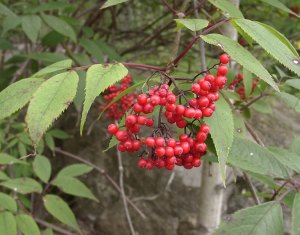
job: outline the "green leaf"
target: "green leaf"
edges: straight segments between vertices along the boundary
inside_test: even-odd
[[[292,235],[299,235],[300,233],[300,226],[299,222],[300,218],[300,192],[296,193],[294,198],[292,210]]]
[[[236,19],[235,22],[238,25],[251,37],[264,49],[279,62],[300,76],[300,58],[294,54],[294,51],[291,51],[289,47],[280,39],[276,37],[273,33],[260,24],[256,22],[245,19]]]
[[[277,159],[279,161],[284,165],[294,170],[298,173],[300,173],[300,156],[292,152],[285,149],[274,147],[269,147],[269,149],[274,155]]]
[[[95,40],[96,44],[100,47],[104,54],[108,56],[112,61],[120,61],[122,59],[120,55],[117,52],[114,47],[107,44],[104,40],[98,39],[99,40]]]
[[[17,206],[16,202],[12,197],[7,194],[5,194],[0,192],[0,210],[1,208],[1,207],[12,212],[16,212],[17,210]]]
[[[243,68],[243,82],[245,90],[245,96],[248,97],[250,96],[252,89],[252,83],[253,83],[251,71],[250,73],[247,69]]]
[[[102,151],[105,152],[107,151],[118,144],[120,142],[114,137],[116,136],[112,136],[109,143],[108,147],[104,150]]]
[[[252,108],[259,112],[266,114],[271,114],[272,112],[272,108],[268,102],[261,100],[259,100],[257,101],[250,106],[250,108]]]
[[[42,232],[42,235],[54,235],[53,231],[51,230],[53,229],[49,229],[49,228],[45,230]]]
[[[76,94],[78,81],[78,76],[76,72],[70,71],[53,76],[42,84],[35,93],[29,105],[26,120],[29,129],[29,133],[32,140],[35,146],[36,146],[42,137],[44,133],[53,122],[70,105],[74,98]]]
[[[185,27],[193,32],[198,31],[208,26],[209,22],[207,20],[199,19],[175,19],[178,28],[182,28]]]
[[[210,0],[208,1],[216,7],[223,11],[225,16],[229,17],[238,18],[244,18],[244,17],[241,11],[234,5],[229,1],[227,0]]]
[[[2,35],[3,35],[10,30],[15,28],[21,24],[21,17],[19,17],[16,15],[10,15],[6,17],[5,17],[2,22],[2,29],[3,27]]]
[[[48,74],[58,71],[66,69],[71,67],[72,63],[72,60],[70,59],[66,59],[52,64],[42,69],[33,75],[31,76],[34,77],[42,77]]]
[[[279,91],[278,87],[269,73],[257,59],[247,50],[240,45],[235,41],[229,38],[222,35],[216,34],[210,34],[205,36],[201,36],[202,39],[206,42],[220,47],[226,52],[235,60],[239,63],[245,68],[252,73],[256,75],[263,80],[273,87],[276,91]]]
[[[118,63],[119,64],[97,64],[93,65],[88,69],[86,79],[86,91],[85,98],[82,115],[81,120],[80,129],[81,135],[83,130],[84,124],[86,120],[87,114],[95,98],[106,89],[110,86],[114,84],[123,78],[127,75],[128,71],[122,64]]]
[[[104,58],[103,53],[101,49],[93,40],[87,39],[81,39],[79,45],[80,45],[90,54],[97,59],[98,62],[100,63],[104,62]]]
[[[247,171],[253,172],[259,174],[277,177],[285,178],[289,178],[289,175],[286,169],[276,158],[273,153],[268,150],[268,149],[261,146],[249,140],[243,139],[244,138],[235,137],[231,150],[228,157],[227,162],[232,165],[240,168]]]
[[[233,214],[232,218],[227,222],[222,222],[216,232],[212,235],[242,235],[240,234],[249,235],[265,235],[269,234],[276,235],[283,235],[284,233],[283,216],[281,207],[278,202],[268,202],[260,205],[240,210]]]
[[[72,41],[76,42],[76,35],[73,29],[68,23],[61,19],[57,17],[52,15],[48,15],[42,14],[42,17],[46,24],[51,28],[57,32],[65,36],[70,38]]]
[[[266,24],[260,22],[256,22],[258,23],[267,29],[283,43],[291,50],[296,57],[298,57],[299,56],[297,51],[289,40],[282,34],[274,28]]]
[[[296,89],[299,89],[300,91],[300,79],[290,79],[285,82],[285,83],[290,86]]]
[[[11,16],[16,16],[16,14],[9,9],[9,8],[4,5],[5,4],[0,3],[0,15],[5,15],[9,16],[13,15]]]
[[[297,112],[300,113],[300,101],[298,97],[297,99],[297,97],[290,94],[283,92],[281,92],[276,95],[281,98],[289,107],[293,109]]]
[[[292,14],[298,17],[300,17],[297,14],[284,5],[284,4],[277,0],[261,0],[261,1],[266,3],[274,7],[279,8],[277,9],[290,13],[288,14]]]
[[[121,3],[127,2],[129,0],[107,0],[102,6],[100,9],[108,8],[109,7],[114,6]]]
[[[74,214],[66,202],[61,198],[55,195],[48,194],[43,198],[45,207],[49,213],[61,222],[71,227],[80,232],[79,226],[74,215]]]
[[[53,153],[55,150],[55,143],[54,139],[50,134],[46,133],[45,136],[45,140],[46,144]]]
[[[16,82],[9,86],[0,93],[0,119],[6,118],[18,110],[25,106],[28,101],[29,101],[31,97],[38,87],[42,84],[43,80],[35,78],[26,78],[28,79],[23,79],[17,82]]]
[[[68,166],[64,168],[58,173],[57,178],[62,177],[73,177],[82,175],[87,173],[94,169],[92,168],[94,167],[89,166],[85,164],[80,163],[78,164],[73,164]]]
[[[40,17],[36,15],[28,15],[26,16],[22,16],[21,20],[22,24],[22,28],[25,33],[30,40],[34,43],[35,43],[38,37],[38,35],[42,25],[42,22]]]
[[[0,165],[15,164],[27,164],[26,161],[20,160],[16,158],[5,153],[0,153]]]
[[[49,159],[44,156],[40,155],[36,155],[33,162],[33,170],[38,177],[44,182],[46,183],[49,181],[51,174],[51,164],[49,160]]]
[[[18,228],[24,235],[41,235],[40,230],[35,221],[31,216],[24,214],[20,214],[16,216],[16,220]]]
[[[48,134],[55,138],[64,140],[65,139],[69,139],[71,136],[65,132],[61,130],[57,129],[53,129],[49,131]]]
[[[68,194],[81,197],[90,199],[98,202],[98,200],[89,189],[89,188],[79,180],[75,178],[66,176],[60,176],[62,177],[58,177],[53,180],[52,184],[58,187],[64,192]]]
[[[216,111],[214,112],[213,116],[209,118],[205,118],[204,122],[210,126],[210,133],[214,143],[217,152],[219,164],[223,181],[225,185],[225,179],[226,175],[225,173],[226,167],[226,163],[229,152],[233,142],[234,132],[234,125],[232,112],[230,107],[222,96],[221,96],[218,102],[215,103],[216,107]]]
[[[297,136],[293,141],[290,146],[290,150],[298,155],[300,155],[300,136]]]
[[[37,61],[40,61],[46,63],[53,63],[58,61],[67,59],[68,57],[61,53],[43,52],[34,52],[22,55],[20,55]]]
[[[14,191],[22,194],[26,194],[35,192],[40,193],[42,192],[42,188],[40,184],[36,181],[33,179],[25,177],[21,178],[12,179],[5,181],[0,184],[1,185],[10,189],[14,190]]]
[[[115,103],[124,96],[131,92],[135,91],[137,87],[143,86],[142,85],[146,82],[144,81],[137,83],[128,88],[120,93],[108,104],[107,104],[98,117],[98,121],[99,120],[108,108]]]
[[[10,178],[2,171],[0,171],[0,180],[7,180]]]
[[[15,218],[11,212],[1,212],[0,215],[0,234],[7,235],[17,235],[17,227]]]

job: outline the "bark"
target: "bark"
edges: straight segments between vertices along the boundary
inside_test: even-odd
[[[220,223],[223,209],[224,193],[225,189],[222,182],[221,175],[218,164],[212,164],[205,162],[202,169],[202,177],[200,201],[199,227],[199,234],[204,235],[210,235],[213,233]],[[220,29],[222,34],[235,40],[237,40],[237,32],[229,23],[225,23]],[[229,0],[238,7],[239,5],[239,0]]]

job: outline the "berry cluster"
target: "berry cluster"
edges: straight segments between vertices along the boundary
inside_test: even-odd
[[[233,90],[238,94],[239,94],[241,99],[245,99],[246,98],[245,94],[245,90],[243,80],[243,75],[239,73],[233,81],[228,85],[228,89]],[[257,85],[257,80],[254,80],[252,84],[252,87],[251,94],[253,93]]]
[[[205,141],[210,131],[209,125],[203,124],[201,117],[210,117],[216,108],[214,102],[219,99],[219,95],[217,91],[225,86],[226,80],[227,67],[225,66],[229,61],[229,56],[225,54],[220,57],[220,62],[216,77],[211,74],[209,74],[192,84],[190,92],[195,96],[188,100],[184,92],[180,90],[177,96],[169,89],[172,82],[176,88],[175,80],[170,80],[169,84],[162,84],[159,86],[155,86],[146,93],[138,95],[137,100],[132,109],[132,113],[125,118],[124,128],[120,128],[114,124],[110,124],[107,131],[119,141],[118,150],[122,152],[130,152],[141,151],[140,158],[137,165],[141,168],[151,169],[154,167],[171,170],[176,166],[182,166],[187,169],[201,166],[201,157],[206,154],[207,148]],[[185,133],[180,135],[177,139],[171,137],[169,124],[175,124],[179,128],[184,128]],[[147,127],[153,129],[151,136],[147,137],[141,137],[141,127]],[[155,120],[149,116],[156,108],[160,108],[157,122],[157,126],[154,127]],[[200,124],[198,131],[193,124],[197,120]],[[183,97],[186,101],[184,106],[181,101]]]
[[[119,101],[113,104],[107,109],[106,113],[107,117],[113,120],[117,120],[121,118],[125,113],[132,105],[137,96],[136,92],[132,92],[134,93],[129,93],[121,98]],[[111,86],[107,89],[104,92],[103,98],[107,101],[107,105],[108,104],[118,95],[123,91],[130,87],[132,80],[131,75],[127,75],[121,80],[120,84],[116,84]],[[99,107],[101,111],[102,110],[106,108],[106,104]]]

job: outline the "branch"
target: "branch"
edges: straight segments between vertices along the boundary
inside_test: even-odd
[[[63,150],[59,149],[60,148],[55,148],[55,152],[59,153],[65,156],[72,158],[76,160],[84,163],[92,167],[96,170],[107,179],[118,192],[121,193],[121,189],[117,183],[111,178],[105,170],[90,162],[78,156]],[[137,207],[127,196],[126,198],[127,202],[133,207],[140,216],[144,219],[146,219],[146,215],[139,209]]]
[[[40,224],[46,227],[50,228],[59,233],[66,235],[77,235],[64,229],[53,224],[51,224],[45,221],[38,218],[34,218],[35,221]]]
[[[256,204],[259,205],[260,203],[260,201],[257,195],[256,189],[253,184],[250,178],[247,173],[243,172],[243,175],[246,182],[249,188],[253,198],[254,199]]]
[[[167,7],[171,13],[175,16],[177,16],[177,11],[176,13],[175,9],[173,9],[171,5],[165,0],[162,0],[162,1]]]

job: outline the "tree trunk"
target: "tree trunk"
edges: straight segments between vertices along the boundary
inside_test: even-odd
[[[212,163],[204,162],[202,170],[201,190],[200,201],[199,227],[199,234],[204,235],[210,235],[213,233],[220,223],[222,214],[223,208],[224,193],[225,189],[222,182],[221,175],[218,164]],[[222,34],[234,40],[237,40],[237,32],[229,23],[225,23],[220,29]],[[230,0],[234,5],[239,6],[239,0]]]

